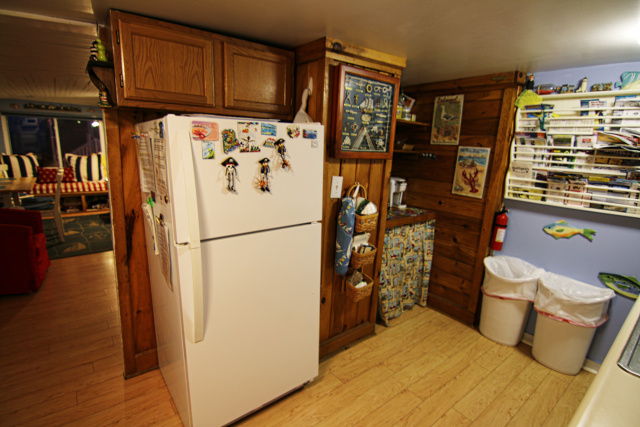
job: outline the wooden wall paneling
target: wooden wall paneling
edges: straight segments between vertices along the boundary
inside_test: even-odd
[[[114,230],[114,254],[118,266],[117,270],[125,367],[125,376],[130,377],[157,367],[156,345],[143,223],[136,149],[131,137],[135,123],[146,119],[140,114],[130,111],[106,110],[108,163],[111,191],[111,211]]]
[[[332,336],[332,315],[334,299],[334,278],[335,273],[333,268],[335,256],[336,226],[337,217],[341,204],[341,199],[329,199],[330,186],[325,184],[330,181],[332,176],[340,175],[340,162],[336,159],[329,159],[325,156],[324,184],[324,195],[322,224],[322,252],[321,279],[320,334],[320,342],[324,341],[328,339]]]
[[[494,163],[491,169],[491,176],[487,177],[486,191],[488,191],[486,201],[479,247],[488,248],[490,240],[494,216],[501,206],[503,198],[504,179],[507,171],[510,146],[515,121],[514,108],[517,97],[521,91],[521,87],[505,88],[500,113],[500,123],[497,131],[496,142],[492,159]],[[483,259],[478,258],[475,265],[474,283],[481,283],[484,270]],[[468,309],[476,311],[479,300],[479,293],[475,292],[470,299]],[[487,249],[482,257],[489,255]]]
[[[376,321],[377,305],[377,295],[379,280],[380,262],[382,254],[382,247],[380,243],[384,236],[384,229],[385,223],[384,218],[380,213],[382,206],[386,206],[386,199],[383,199],[384,187],[385,178],[385,165],[388,161],[380,160],[371,160],[369,167],[369,174],[367,178],[368,184],[367,189],[368,191],[367,198],[377,206],[379,211],[377,229],[371,232],[370,243],[374,245],[378,251],[375,259],[373,263],[363,268],[364,273],[373,279],[375,284],[374,290],[369,298],[364,300],[360,305],[358,314],[357,323],[361,324],[365,322],[369,322],[373,323]]]
[[[465,94],[459,146],[490,147],[491,151],[483,198],[479,199],[453,195],[451,191],[458,146],[430,145],[430,128],[423,132],[411,131],[407,143],[415,145],[414,150],[435,153],[436,160],[428,160],[415,156],[395,155],[392,174],[408,178],[408,188],[404,199],[407,204],[435,211],[437,215],[433,267],[431,276],[429,304],[468,323],[474,322],[484,267],[483,260],[487,253],[494,213],[502,198],[502,187],[506,170],[509,145],[509,135],[513,122],[513,105],[524,79],[523,73],[504,73],[495,75],[428,84],[404,88],[405,93],[417,99],[413,109],[419,121],[432,123],[435,97],[447,95]]]
[[[107,147],[110,203],[114,253],[116,271],[123,346],[124,374],[126,378],[135,373],[135,350],[130,291],[130,286],[127,254],[128,254],[125,219],[124,197],[121,156],[119,140],[120,136],[119,127],[119,111],[107,108],[104,112],[105,118],[105,130],[107,141]]]
[[[337,275],[334,270],[335,244],[337,217],[342,201],[328,198],[332,176],[343,176],[343,193],[357,180],[367,188],[368,198],[385,209],[379,213],[383,219],[386,214],[387,182],[391,172],[391,161],[374,161],[366,159],[336,159],[331,157],[329,148],[333,142],[332,129],[333,79],[335,67],[343,63],[400,77],[401,71],[407,64],[404,59],[344,43],[334,39],[325,38],[296,48],[296,112],[300,106],[302,91],[306,88],[309,76],[314,77],[314,90],[307,109],[310,115],[325,126],[325,139],[326,143],[325,160],[323,215],[323,247],[320,334],[320,357],[334,352],[356,340],[374,333],[377,304],[377,284],[371,296],[354,304],[346,295],[344,277]],[[379,251],[373,265],[364,267],[364,272],[377,282],[379,273],[381,251]],[[379,228],[371,234],[372,244],[381,247],[385,220],[379,220]]]
[[[333,281],[333,293],[331,331],[331,336],[337,335],[347,330],[349,325],[349,319],[355,317],[355,304],[346,297],[346,283],[345,285],[346,276],[337,275],[332,269]],[[350,160],[342,160],[339,175],[343,176],[343,198],[348,190],[356,182],[356,161]],[[341,206],[341,202],[338,211],[333,218],[328,219],[327,224],[336,228],[337,222],[337,217]],[[325,244],[335,250],[335,240],[332,242],[326,242]],[[333,260],[329,259],[326,261],[330,261],[333,269]],[[352,326],[356,325],[354,320]]]

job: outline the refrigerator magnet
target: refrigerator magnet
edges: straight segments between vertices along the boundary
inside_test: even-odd
[[[278,139],[275,143],[275,147],[280,158],[282,163],[281,166],[284,170],[285,168],[289,169],[291,168],[291,164],[286,160],[286,148],[284,144],[284,139],[280,138],[282,139]]]
[[[261,134],[267,136],[276,136],[277,134],[277,128],[275,124],[269,123],[262,123],[261,126]]]
[[[268,158],[264,158],[257,162],[261,165],[259,171],[259,178],[256,178],[256,188],[257,188],[264,192],[270,192],[269,185],[269,179],[270,169],[269,164],[270,160]]]
[[[234,150],[240,146],[236,138],[235,130],[231,129],[226,129],[222,131],[223,149],[224,153],[226,154]]]
[[[308,139],[317,139],[317,131],[314,129],[303,129],[303,138]]]
[[[297,125],[288,125],[287,128],[287,135],[291,138],[298,138],[300,135],[300,127]]]
[[[191,134],[193,139],[203,141],[205,140],[210,141],[217,141],[219,137],[218,124],[214,122],[196,121],[192,121],[191,126]]]
[[[227,184],[226,189],[231,192],[236,192],[235,186],[237,178],[237,171],[236,167],[240,164],[232,157],[229,157],[222,162],[221,161],[221,165],[225,166],[225,176]]]
[[[250,135],[242,135],[240,143],[240,153],[249,153],[260,152],[260,148],[255,139]]]
[[[265,147],[274,148],[276,140],[273,138],[268,138],[264,141],[263,146]]]
[[[202,148],[202,157],[204,160],[209,159],[215,159],[215,141],[204,140],[202,142],[201,140]]]

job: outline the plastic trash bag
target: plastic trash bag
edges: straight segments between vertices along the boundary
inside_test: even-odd
[[[485,275],[483,285],[483,290],[486,295],[512,299],[534,301],[536,295],[538,279],[546,271],[518,258],[506,256],[489,256],[484,259],[485,271]]]
[[[610,300],[616,295],[612,289],[597,287],[563,276],[547,272],[539,278],[538,289],[534,304],[535,309],[541,314],[581,326],[596,327],[604,323],[608,318],[608,308]]]

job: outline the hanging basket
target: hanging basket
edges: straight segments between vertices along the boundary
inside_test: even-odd
[[[352,251],[350,263],[352,268],[359,268],[365,265],[373,263],[376,255],[377,250],[374,246],[374,250],[364,253],[357,253],[354,248]]]
[[[366,281],[367,285],[361,288],[357,288],[347,282],[346,285],[346,291],[348,298],[355,302],[357,302],[371,295],[373,288],[373,281],[370,277],[363,273],[364,280]]]
[[[354,229],[356,233],[371,231],[376,230],[378,215],[378,211],[377,213],[366,215],[361,215],[356,213],[355,220],[355,227]],[[362,191],[362,197],[366,199],[367,195],[365,187],[361,185],[356,183],[349,188],[347,192],[347,196],[357,198],[350,195],[359,187]]]

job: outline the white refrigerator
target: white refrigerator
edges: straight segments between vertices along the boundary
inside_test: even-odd
[[[318,373],[322,193],[324,154],[324,130],[321,124],[295,124],[240,118],[170,115],[160,119],[137,124],[134,139],[137,145],[143,198],[143,209],[159,363],[161,371],[185,426],[216,426],[229,424],[311,381]]]

